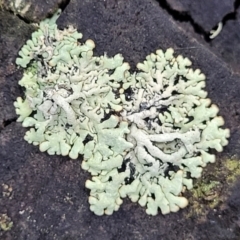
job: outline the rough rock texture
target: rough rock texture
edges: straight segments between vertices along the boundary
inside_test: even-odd
[[[50,0],[52,1],[44,0],[39,1],[37,0],[0,0],[0,7],[12,12],[16,15],[20,16],[24,21],[29,22],[38,22],[44,19],[48,16],[53,14],[58,8],[63,7],[63,9],[69,0]]]
[[[29,38],[33,28],[15,16],[10,15],[5,12],[1,12],[0,45],[2,52],[6,53],[1,57],[0,78],[0,116],[2,128],[0,134],[0,187],[2,194],[0,194],[0,214],[6,213],[14,223],[12,229],[6,232],[0,231],[0,239],[12,240],[63,239],[184,239],[205,239],[236,240],[240,238],[239,182],[235,182],[232,189],[226,180],[229,173],[224,164],[228,158],[240,159],[240,132],[239,128],[240,120],[240,78],[219,58],[196,40],[180,26],[154,1],[138,0],[79,1],[73,0],[69,4],[58,21],[61,28],[73,23],[83,34],[85,39],[92,38],[97,44],[96,50],[99,55],[106,51],[110,57],[117,53],[122,53],[133,68],[136,63],[143,60],[145,56],[158,48],[165,49],[172,46],[177,53],[189,57],[193,62],[195,68],[200,68],[207,76],[207,90],[212,101],[220,107],[220,114],[226,119],[226,126],[230,128],[232,133],[230,143],[221,154],[217,154],[217,163],[208,166],[204,172],[204,178],[199,180],[196,186],[203,180],[219,182],[219,187],[215,189],[217,195],[212,195],[194,198],[191,192],[186,193],[190,199],[189,207],[175,214],[154,217],[146,216],[144,209],[127,201],[123,204],[121,209],[111,216],[97,217],[88,209],[87,194],[83,184],[89,175],[80,169],[79,160],[70,160],[66,157],[50,156],[39,152],[38,148],[28,144],[23,139],[25,129],[11,119],[15,118],[13,103],[16,97],[23,94],[21,89],[17,84],[21,74],[14,64],[14,59],[25,40]],[[1,184],[12,186],[12,191],[8,193]],[[218,199],[217,204],[212,208],[209,203],[214,203]]]
[[[240,74],[239,61],[239,50],[240,28],[240,0],[231,1],[221,1],[221,5],[218,1],[206,1],[206,5],[214,3],[214,7],[210,8],[204,8],[204,11],[197,14],[192,14],[186,11],[189,8],[182,8],[185,3],[180,3],[180,1],[173,0],[163,1],[157,0],[160,6],[174,19],[177,24],[200,42],[211,51],[215,53],[221,59],[226,62],[233,72]],[[216,19],[216,12],[226,12],[225,4],[231,4],[231,11],[227,12],[219,21],[223,21],[223,28],[219,35],[215,38],[211,40],[209,37],[210,35],[210,30],[217,25],[217,22],[209,27],[207,30],[206,27],[212,19]],[[191,9],[198,9],[199,5],[203,1],[191,1]],[[198,23],[197,19],[201,19],[202,21]]]
[[[217,53],[219,57],[223,59],[224,61],[228,63],[233,72],[237,72],[240,76],[239,58],[240,54],[240,44],[239,46],[240,40],[240,8],[237,9],[235,19],[229,19],[225,24],[219,36],[212,40],[209,45],[210,45],[211,50]]]
[[[203,27],[208,32],[212,29],[220,22],[221,22],[226,15],[232,12],[234,12],[234,4],[235,0],[231,0],[227,1],[223,0],[213,0],[209,1],[205,0],[206,1],[178,0],[166,0],[169,5],[176,11],[184,13],[189,15],[193,17],[194,22]]]
[[[34,31],[34,27],[26,25],[25,23],[21,21],[15,16],[7,12],[0,12],[0,53],[1,51],[0,58],[0,100],[0,130],[10,120],[16,118],[14,107],[11,103],[15,98],[21,94],[20,88],[17,84],[18,79],[22,76],[15,64],[15,60],[21,47],[28,38],[32,31]],[[19,32],[16,27],[16,26],[18,26]]]

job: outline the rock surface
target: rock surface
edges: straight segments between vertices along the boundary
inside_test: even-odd
[[[16,118],[14,107],[12,104],[16,98],[21,92],[20,86],[18,86],[17,82],[21,77],[21,73],[15,64],[15,60],[21,47],[28,39],[32,31],[34,31],[34,27],[31,26],[21,21],[15,16],[7,12],[2,12],[1,10],[0,15],[0,53],[1,51],[0,58],[0,100],[0,131],[7,122],[15,118]]]
[[[203,5],[202,1],[191,1],[191,5],[189,1],[174,0],[162,1],[158,0],[159,5],[174,19],[177,24],[211,51],[228,64],[229,68],[234,72],[240,75],[239,61],[239,57],[240,23],[240,0],[232,1],[217,1],[217,3],[213,1],[206,1],[206,5]],[[221,20],[223,24],[223,28],[219,35],[216,38],[212,39],[209,38],[210,34],[210,30],[215,29],[217,25]],[[209,8],[208,4],[213,4],[214,7]]]
[[[234,12],[234,6],[235,0],[224,1],[224,0],[201,1],[181,0],[166,0],[166,1],[170,6],[170,7],[176,11],[180,12],[183,14],[187,14],[191,16],[193,18],[194,22],[201,26],[202,26],[205,31],[209,32],[220,22],[221,22],[226,15],[231,13]]]
[[[202,179],[199,179],[195,186],[204,179],[208,181],[218,181],[221,185],[216,191],[219,199],[218,204],[211,208],[207,199],[201,197],[194,199],[191,192],[186,193],[190,200],[189,207],[177,213],[164,216],[160,214],[156,217],[147,216],[144,209],[126,200],[119,211],[110,216],[97,217],[89,211],[86,191],[84,184],[89,175],[80,168],[79,160],[73,161],[66,157],[50,156],[45,153],[40,153],[38,148],[26,143],[23,138],[25,131],[21,124],[15,122],[16,117],[13,105],[15,98],[23,93],[17,82],[21,77],[22,72],[18,70],[14,62],[20,48],[29,37],[34,27],[5,11],[0,12],[1,21],[0,32],[0,124],[0,187],[2,194],[0,194],[0,214],[6,214],[14,222],[11,230],[5,232],[0,230],[0,239],[36,240],[41,239],[139,239],[230,239],[237,240],[240,236],[240,218],[238,182],[233,185],[228,184],[226,180],[229,173],[223,163],[230,158],[240,159],[240,132],[239,128],[240,118],[240,77],[219,57],[194,38],[192,33],[188,32],[154,1],[137,0],[127,1],[123,0],[93,1],[84,0],[80,1],[72,0],[65,9],[58,22],[59,26],[63,28],[71,24],[84,34],[84,39],[92,38],[96,43],[96,54],[102,54],[106,51],[110,57],[117,53],[122,53],[126,60],[130,63],[133,70],[136,63],[143,60],[145,56],[159,48],[165,49],[172,46],[177,54],[181,54],[188,57],[192,60],[194,68],[200,68],[207,76],[207,90],[211,99],[220,109],[220,114],[225,118],[226,126],[230,128],[232,134],[229,145],[225,148],[223,153],[217,155],[217,162],[206,167]],[[229,47],[229,43],[226,38],[222,46],[224,50]],[[5,187],[5,185],[11,187],[12,191]],[[233,29],[233,35],[238,33]],[[228,58],[235,58],[233,54]]]
[[[216,53],[222,59],[227,63],[232,70],[232,71],[238,73],[240,76],[239,58],[240,60],[240,44],[239,46],[240,40],[240,8],[237,9],[235,19],[230,19],[226,21],[221,32],[218,37],[212,40],[209,44],[210,45],[210,49]]]
[[[38,22],[53,14],[59,8],[61,8],[65,6],[69,1],[70,0],[50,0],[52,1],[44,0],[39,1],[37,0],[0,0],[0,5],[2,8],[12,12],[26,22]]]

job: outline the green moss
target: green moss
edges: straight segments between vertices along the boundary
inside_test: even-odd
[[[221,202],[225,202],[229,194],[229,191],[234,184],[240,176],[240,160],[236,159],[227,159],[223,160],[214,166],[204,174],[205,180],[196,183],[191,191],[192,195],[190,202],[192,202],[191,208],[186,217],[199,216],[205,217],[209,210],[216,208]]]
[[[229,159],[224,163],[224,167],[227,169],[228,173],[226,177],[227,183],[229,184],[233,184],[237,179],[240,175],[240,160],[234,159]]]
[[[209,180],[206,179],[202,181],[195,184],[194,188],[191,190],[192,196],[189,201],[192,202],[191,206],[188,213],[186,215],[187,218],[192,217],[196,217],[196,215],[199,219],[199,221],[204,220],[210,210],[215,208],[221,201],[221,199],[222,199],[220,194],[221,184],[219,181]]]
[[[193,194],[193,197],[199,199],[201,199],[207,202],[208,202],[208,206],[211,208],[214,208],[219,202],[218,194],[218,190],[220,186],[220,182],[216,181],[204,181],[202,182],[193,188],[195,189],[192,190]]]

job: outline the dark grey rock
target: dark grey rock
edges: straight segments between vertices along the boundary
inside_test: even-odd
[[[235,19],[231,19],[227,21],[224,25],[222,30],[219,35],[210,42],[210,45],[211,51],[215,52],[218,56],[226,62],[232,70],[232,71],[238,73],[240,76],[240,63],[239,65],[240,57],[240,10],[239,8]]]
[[[234,9],[223,17],[223,28],[219,35],[216,38],[212,39],[209,38],[210,34],[210,30],[205,31],[204,26],[210,22],[205,13],[202,16],[203,23],[198,23],[194,18],[194,13],[192,16],[190,10],[188,13],[183,7],[181,1],[169,0],[169,4],[172,3],[172,5],[166,5],[166,1],[158,1],[159,5],[166,11],[179,26],[181,28],[211,51],[224,61],[233,72],[240,75],[239,60],[239,43],[240,35],[239,37],[240,27],[240,2],[236,1],[234,4]],[[191,1],[191,6],[195,4],[202,4],[198,1]],[[229,4],[229,2],[224,2],[224,4]],[[188,3],[184,1],[183,5]],[[210,7],[209,11],[213,11]]]
[[[19,20],[19,18],[7,12],[0,11],[0,68],[0,129],[10,120],[16,118],[16,116],[13,103],[18,95],[19,97],[22,93],[20,86],[16,83],[21,79],[22,70],[18,70],[15,64],[15,60],[18,54],[18,52],[23,45],[29,38],[31,34],[34,29],[35,28]]]
[[[204,0],[199,1],[185,0],[166,0],[172,9],[181,13],[190,15],[194,21],[196,23],[202,27],[205,31],[210,32],[218,23],[222,21],[225,16],[230,13],[234,12],[234,6],[235,0],[231,0],[227,1],[223,0],[210,0],[212,1]]]

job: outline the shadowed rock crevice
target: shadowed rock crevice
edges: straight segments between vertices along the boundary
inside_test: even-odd
[[[168,10],[170,7],[170,10],[174,10],[181,13],[186,12],[193,19],[194,23],[200,26],[204,29],[205,32],[210,32],[218,23],[222,21],[225,16],[236,11],[236,5],[239,3],[235,0],[231,0],[227,1],[221,0],[204,1],[176,0],[166,0],[160,2],[164,2],[166,1],[168,5]]]
[[[240,52],[239,43],[240,37],[239,33],[240,13],[240,0],[220,1],[215,1],[215,0],[206,2],[185,0],[186,1],[178,0],[156,0],[160,7],[166,11],[175,21],[179,26],[191,35],[211,51],[223,60],[230,68],[233,73],[240,74],[238,58]],[[211,30],[217,30],[220,21],[222,24],[222,29],[216,37],[210,39],[210,34]]]
[[[237,19],[238,11],[238,10],[240,6],[240,0],[236,0],[234,4],[234,11],[229,13],[225,15],[222,19],[223,27],[228,21],[232,20],[236,20]]]
[[[199,23],[195,20],[195,16],[191,14],[191,12],[186,9],[187,10],[184,10],[180,11],[171,6],[171,4],[167,1],[169,0],[155,0],[160,4],[158,5],[166,11],[172,16],[174,20],[181,22],[186,22],[190,24],[193,28],[196,33],[200,35],[204,38],[206,42],[210,42],[211,40],[209,37],[209,31],[207,31],[203,25]],[[234,11],[230,12],[223,16],[221,21],[219,21],[223,23],[223,27],[225,25],[227,21],[232,20],[236,20],[237,16],[237,11],[240,5],[240,0],[236,0],[234,3]],[[217,25],[216,25],[212,27],[214,28],[212,29],[217,29]]]
[[[10,118],[12,119],[8,119],[2,122],[4,123],[2,124],[4,129],[6,127],[9,125],[14,122],[16,122],[17,118]],[[0,132],[1,132],[1,131],[0,130]]]
[[[168,2],[166,1],[168,0],[156,0],[159,4],[160,7],[166,11],[167,11],[168,14],[172,16],[174,20],[181,22],[186,22],[190,23],[196,33],[202,36],[205,40],[205,41],[209,42],[209,33],[205,31],[203,27],[197,23],[188,11],[178,11],[172,8]]]
[[[66,0],[62,1],[59,5],[59,7],[63,12],[66,7],[67,7],[71,0]]]

